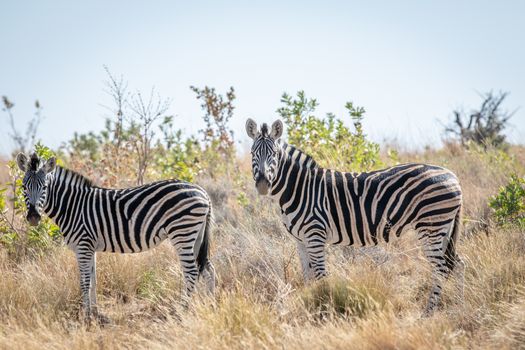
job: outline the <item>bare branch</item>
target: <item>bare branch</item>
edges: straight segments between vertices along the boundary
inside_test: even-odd
[[[469,115],[457,110],[453,111],[454,116],[452,125],[445,128],[446,132],[459,136],[460,140],[463,145],[467,145],[470,141],[485,147],[489,145],[498,146],[504,145],[505,137],[502,133],[506,126],[508,121],[514,112],[510,113],[501,109],[502,104],[508,95],[508,92],[501,92],[497,95],[492,92],[480,95],[483,99],[479,110],[472,111]],[[467,123],[463,122],[466,118]]]
[[[145,174],[151,160],[151,143],[155,134],[152,127],[157,120],[167,112],[171,103],[171,99],[162,99],[160,95],[155,93],[155,88],[153,87],[150,92],[148,99],[144,99],[140,91],[138,91],[131,96],[127,105],[131,112],[128,118],[131,124],[138,126],[138,133],[134,135],[131,141],[137,153],[138,160],[137,179],[137,184],[141,185],[143,183]]]
[[[7,96],[2,96],[2,100],[3,106],[2,110],[8,114],[9,126],[11,130],[9,134],[15,146],[15,152],[25,152],[33,147],[35,143],[38,130],[38,128],[43,118],[42,112],[43,108],[37,99],[35,102],[35,106],[36,110],[32,119],[28,123],[24,132],[21,132],[16,126],[13,113],[13,109],[15,105]]]

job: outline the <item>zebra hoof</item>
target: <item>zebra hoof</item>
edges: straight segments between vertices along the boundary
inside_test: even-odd
[[[95,317],[97,324],[99,324],[101,326],[107,326],[112,324],[112,323],[111,319],[107,316],[101,313],[98,313],[98,311]]]
[[[435,312],[435,309],[437,309],[433,306],[427,306],[423,312],[421,316],[421,318],[427,318],[432,317]]]
[[[97,324],[101,326],[105,326],[113,324],[112,323],[111,319],[107,316],[99,312],[97,307],[95,306],[96,307],[92,307],[90,315],[90,322],[93,321]]]

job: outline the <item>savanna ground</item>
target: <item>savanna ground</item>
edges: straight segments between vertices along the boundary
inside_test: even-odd
[[[77,266],[73,253],[61,244],[53,243],[21,251],[15,247],[0,249],[0,347],[5,348],[99,349],[104,348],[274,348],[305,349],[347,348],[372,349],[396,348],[407,349],[434,348],[525,348],[525,232],[515,227],[499,228],[491,222],[487,199],[506,183],[511,173],[522,172],[525,167],[525,149],[514,145],[507,153],[470,151],[451,145],[442,149],[399,154],[399,161],[427,162],[448,167],[459,176],[465,195],[465,222],[458,249],[467,264],[465,276],[465,296],[463,302],[457,289],[458,277],[453,277],[446,283],[442,308],[431,318],[420,318],[429,290],[429,267],[409,235],[389,245],[366,248],[330,248],[328,255],[329,278],[306,286],[303,282],[294,242],[286,233],[280,222],[276,205],[256,195],[250,175],[250,159],[237,159],[238,172],[243,176],[196,179],[213,198],[215,215],[211,254],[219,278],[215,296],[205,295],[203,282],[190,308],[185,310],[179,303],[182,285],[182,276],[175,252],[167,243],[149,252],[132,255],[98,253],[98,285],[99,307],[113,321],[110,326],[87,325],[79,318],[80,296]],[[1,181],[8,181],[7,167],[2,165]]]
[[[77,135],[60,149],[53,151],[37,143],[36,148],[42,158],[58,155],[58,162],[93,179],[99,186],[124,187],[165,178],[178,178],[196,182],[206,189],[212,198],[215,218],[210,254],[219,279],[215,295],[206,295],[203,281],[189,308],[181,307],[182,276],[176,253],[167,242],[150,252],[131,255],[97,253],[98,308],[112,320],[111,325],[87,324],[80,315],[79,273],[74,254],[62,244],[58,228],[45,218],[35,229],[27,226],[19,172],[11,158],[0,160],[0,348],[107,349],[119,348],[188,349],[194,348],[241,349],[259,348],[314,349],[342,348],[371,349],[525,348],[525,180],[517,180],[525,175],[525,147],[502,144],[504,139],[497,133],[498,148],[452,141],[438,149],[430,148],[416,152],[402,151],[400,147],[376,144],[366,139],[361,122],[364,109],[347,102],[353,130],[332,114],[320,119],[313,114],[318,103],[299,92],[295,98],[283,93],[278,114],[287,126],[286,140],[313,155],[320,164],[348,171],[361,171],[407,162],[422,162],[445,166],[458,175],[464,192],[463,228],[457,248],[466,263],[464,300],[458,288],[458,278],[454,274],[445,285],[442,306],[431,318],[420,318],[430,290],[430,269],[413,236],[407,235],[390,244],[373,247],[328,247],[328,278],[316,283],[304,284],[294,241],[284,230],[276,203],[256,194],[251,174],[251,158],[237,151],[228,122],[233,114],[235,95],[233,87],[223,97],[210,88],[192,88],[202,105],[206,126],[199,137],[184,138],[166,113],[167,101],[144,101],[142,96],[126,93],[127,84],[109,75],[107,87],[114,102],[114,117],[102,132]],[[36,120],[25,134],[11,130],[18,148],[28,150],[36,137]],[[496,99],[490,94],[479,113],[494,121],[505,94]],[[514,174],[515,183],[500,202],[501,216],[488,205]],[[4,110],[13,122],[13,103],[4,97]],[[461,135],[480,136],[479,130]],[[37,119],[42,110],[37,101]]]

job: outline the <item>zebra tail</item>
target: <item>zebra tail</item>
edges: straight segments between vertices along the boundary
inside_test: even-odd
[[[208,264],[209,246],[209,242],[211,233],[212,219],[212,213],[211,200],[210,202],[209,212],[207,213],[204,231],[201,245],[198,253],[197,260],[197,264],[200,275]]]
[[[450,272],[453,270],[457,262],[458,258],[456,251],[456,243],[458,239],[460,232],[461,226],[462,208],[461,206],[456,215],[454,221],[454,225],[450,236],[448,242],[447,247],[444,254],[446,265]]]

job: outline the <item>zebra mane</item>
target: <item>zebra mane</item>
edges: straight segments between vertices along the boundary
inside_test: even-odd
[[[263,123],[261,127],[261,133],[262,137],[267,137],[269,136],[269,132],[268,125],[265,123]]]
[[[37,154],[36,153],[32,153],[30,157],[29,168],[32,171],[37,171],[38,168],[40,163],[40,160]]]
[[[304,152],[298,148],[294,146],[281,141],[282,148],[287,155],[287,157],[292,158],[293,154],[296,153],[300,153],[300,155],[304,157],[304,163],[307,167],[312,169],[319,168],[319,167],[317,163],[314,158]]]
[[[63,177],[68,174],[71,174],[72,177],[78,180],[80,180],[79,183],[84,185],[88,187],[93,187],[95,186],[92,180],[81,174],[73,170],[59,166],[56,167],[61,171],[58,173],[59,177]]]

